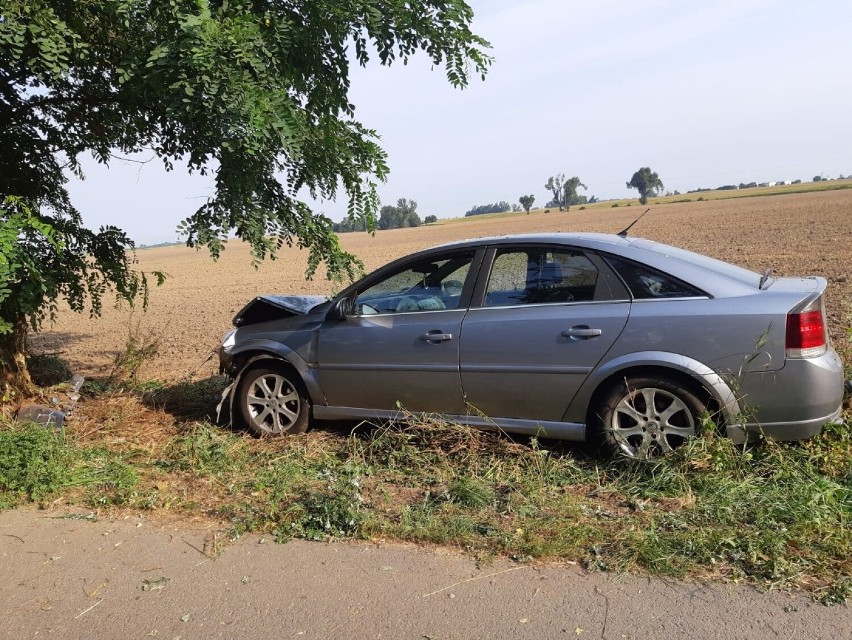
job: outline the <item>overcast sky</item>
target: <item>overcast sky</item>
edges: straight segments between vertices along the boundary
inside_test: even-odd
[[[494,64],[484,83],[476,78],[464,92],[451,88],[441,68],[432,70],[424,57],[408,64],[355,70],[350,95],[360,122],[379,131],[392,173],[380,190],[383,204],[393,204],[400,196],[417,200],[420,216],[457,217],[474,206],[534,194],[538,206],[550,199],[543,185],[554,174],[578,175],[589,188],[584,194],[602,199],[635,195],[624,186],[636,169],[646,165],[658,172],[667,189],[681,191],[738,182],[804,179],[852,174],[852,0],[824,0],[812,3],[789,0],[708,0],[698,3],[669,0],[482,0],[470,2],[475,11],[473,30],[492,42]],[[197,209],[210,192],[209,180],[189,176],[179,168],[167,175],[156,161],[143,166],[113,163],[108,170],[89,162],[86,181],[70,184],[72,197],[90,227],[114,223],[145,244],[177,240],[176,224]],[[347,204],[344,200],[317,203],[316,209],[340,221]]]

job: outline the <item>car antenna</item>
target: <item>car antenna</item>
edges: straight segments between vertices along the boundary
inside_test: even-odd
[[[646,214],[651,210],[648,207],[640,216],[624,229],[616,234],[622,238],[626,238],[630,229]]]

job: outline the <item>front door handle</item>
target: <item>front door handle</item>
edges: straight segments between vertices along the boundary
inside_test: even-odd
[[[452,340],[452,334],[444,333],[439,330],[434,330],[420,336],[421,340],[434,344],[447,341]]]
[[[601,336],[603,331],[601,329],[591,328],[585,325],[579,325],[563,331],[561,333],[562,337],[585,339]]]

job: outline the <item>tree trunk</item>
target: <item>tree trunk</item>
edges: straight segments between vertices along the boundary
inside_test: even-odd
[[[29,395],[33,386],[26,362],[26,342],[28,326],[26,318],[19,318],[15,321],[12,333],[0,334],[0,404],[5,404],[22,395]]]

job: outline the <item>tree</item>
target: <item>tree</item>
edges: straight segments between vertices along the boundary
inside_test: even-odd
[[[333,230],[336,234],[363,231],[367,231],[367,226],[366,221],[355,219],[351,219],[347,217],[333,225]]]
[[[218,0],[0,0],[0,223],[2,238],[0,366],[0,387],[27,382],[21,351],[27,326],[35,328],[63,297],[74,309],[98,312],[102,294],[111,287],[117,298],[132,301],[147,289],[145,277],[133,269],[133,241],[115,227],[86,231],[66,192],[68,172],[82,178],[80,155],[87,152],[106,164],[116,155],[152,151],[169,170],[183,162],[191,172],[215,176],[215,193],[179,226],[190,246],[206,246],[216,258],[232,233],[251,244],[254,259],[272,258],[286,244],[308,249],[308,278],[324,263],[329,276],[353,275],[358,260],[341,249],[330,220],[297,198],[303,189],[312,196],[332,200],[341,188],[348,200],[348,216],[373,229],[379,204],[375,184],[387,176],[386,155],[378,145],[376,133],[357,122],[348,94],[351,62],[365,66],[374,55],[381,64],[405,63],[420,49],[437,65],[444,65],[449,83],[463,89],[472,74],[484,76],[491,61],[486,41],[469,30],[474,11],[462,0],[353,0],[342,5],[334,0],[225,2]],[[8,257],[14,254],[32,258],[26,265]],[[34,247],[44,248],[47,253],[33,257]]]
[[[563,211],[563,198],[564,196],[563,185],[565,177],[564,174],[557,174],[557,175],[549,177],[544,187],[553,193],[553,199],[546,206],[559,206],[559,211]]]
[[[519,198],[519,202],[522,208],[526,211],[527,215],[529,215],[531,209],[535,199],[534,195],[524,195]]]
[[[505,201],[500,201],[498,202],[475,206],[473,207],[465,213],[465,217],[468,217],[492,213],[498,213],[507,212],[512,210],[512,205]]]
[[[823,181],[823,177],[819,175],[815,175],[812,180],[814,182],[819,182]]]
[[[410,227],[419,227],[422,223],[416,212],[417,203],[412,200],[407,200],[401,197],[398,201],[396,206],[385,206],[381,209],[377,227],[381,230]]]
[[[438,219],[436,215],[426,215],[424,219],[424,224],[429,225],[427,224],[436,223]]]
[[[665,188],[657,173],[653,172],[647,167],[643,167],[634,173],[630,181],[625,185],[629,188],[637,189],[640,196],[640,204],[646,204],[649,196],[653,197],[661,190]]]
[[[566,211],[569,211],[572,204],[579,203],[577,190],[581,186],[584,190],[588,188],[582,183],[578,177],[574,176],[564,182],[563,188],[564,190],[564,206]]]

